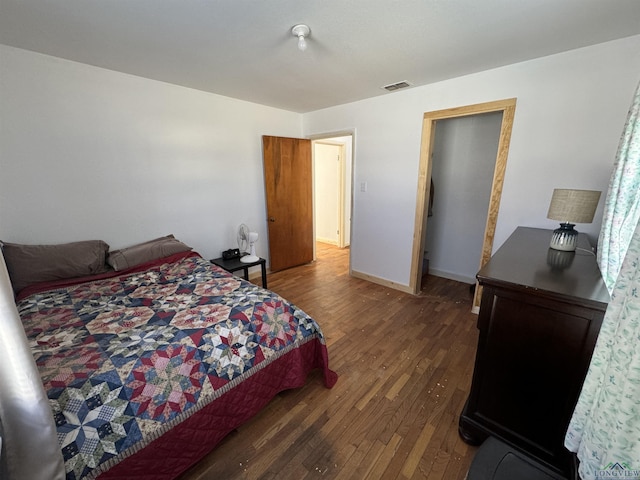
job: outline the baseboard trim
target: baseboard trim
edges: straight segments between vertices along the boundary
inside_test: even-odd
[[[429,268],[429,274],[432,275],[460,282],[470,284],[476,284],[476,278],[445,271],[432,268]]]
[[[368,274],[356,271],[352,271],[350,276],[364,280],[396,290],[400,291],[405,293],[414,294],[408,285],[404,285]]]
[[[315,241],[319,242],[335,246],[339,246],[339,242],[336,240],[335,240],[324,238],[317,237]]]

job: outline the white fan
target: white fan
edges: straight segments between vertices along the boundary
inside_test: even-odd
[[[251,232],[245,223],[239,226],[237,238],[239,250],[243,253],[249,253],[249,255],[242,256],[239,260],[243,263],[250,263],[258,261],[259,259],[255,252],[255,244],[259,237],[257,232]],[[247,248],[249,248],[249,252],[247,252]]]

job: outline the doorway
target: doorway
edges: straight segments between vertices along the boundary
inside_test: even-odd
[[[433,144],[430,202],[426,219],[429,223],[429,228],[425,230],[425,264],[430,274],[474,285],[480,261],[497,152],[502,112],[490,112],[481,114],[438,120]],[[423,270],[423,284],[425,279]]]
[[[349,132],[338,134],[330,134],[312,137],[312,151],[313,161],[314,237],[317,242],[333,245],[346,250],[350,246],[351,224],[352,187],[353,153],[353,134]],[[316,249],[315,257],[324,250]]]
[[[515,110],[516,98],[498,101],[424,113],[422,138],[414,231],[414,239],[411,268],[410,288],[417,295],[420,289],[423,269],[423,262],[429,219],[427,214],[430,197],[435,140],[436,122],[447,119],[465,117],[493,112],[501,112],[502,116],[498,141],[497,151],[490,192],[485,226],[478,269],[487,262],[491,255],[502,189]],[[480,288],[476,287],[473,302],[472,311],[477,312],[479,308],[480,294]]]

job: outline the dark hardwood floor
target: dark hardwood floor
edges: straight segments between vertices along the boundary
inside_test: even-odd
[[[296,304],[317,320],[326,336],[331,368],[339,374],[339,380],[333,389],[325,389],[318,374],[312,374],[304,387],[281,393],[258,415],[230,435],[202,461],[182,476],[180,480],[233,479],[442,479],[453,480],[464,479],[475,451],[458,437],[458,418],[469,391],[477,341],[476,316],[470,312],[472,298],[467,284],[430,276],[420,296],[413,296],[348,276],[348,250],[318,243],[318,260],[312,264],[268,275],[269,288]]]

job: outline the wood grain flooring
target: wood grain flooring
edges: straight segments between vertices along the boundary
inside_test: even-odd
[[[232,433],[206,457],[182,476],[181,480],[229,479],[406,479],[453,480],[464,479],[475,451],[460,439],[457,432],[458,418],[469,391],[477,341],[476,315],[470,313],[472,297],[467,284],[429,276],[420,296],[414,296],[350,277],[348,273],[348,250],[318,243],[315,263],[268,275],[269,288],[291,301],[317,320],[326,337],[331,367],[340,377],[333,389],[324,388],[319,373],[313,373],[302,388],[281,393],[253,419]]]

